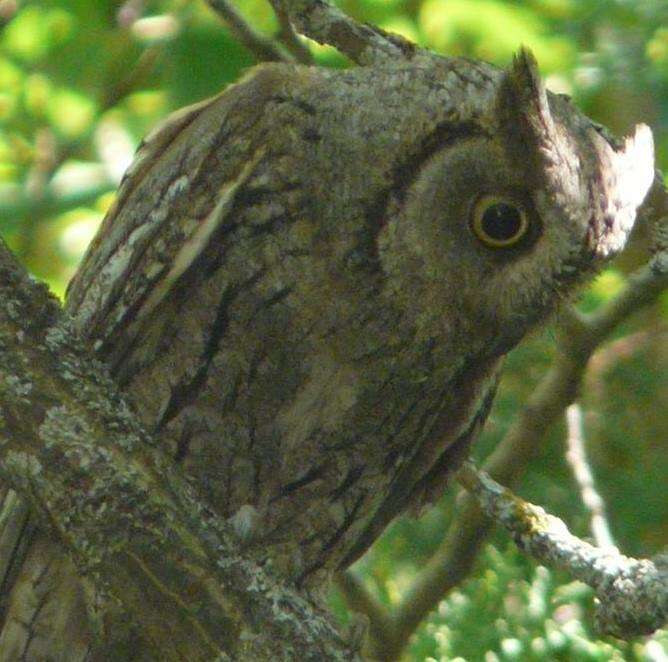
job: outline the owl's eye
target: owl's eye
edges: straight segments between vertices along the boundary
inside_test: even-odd
[[[476,201],[471,221],[471,228],[476,237],[485,245],[491,248],[503,248],[510,247],[518,243],[526,234],[529,228],[529,223],[525,209],[512,200],[493,196],[485,196]]]

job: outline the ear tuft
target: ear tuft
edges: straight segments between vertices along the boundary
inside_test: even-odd
[[[548,99],[548,94],[539,74],[537,62],[531,51],[523,47],[515,56],[500,85],[497,97],[496,109],[500,130],[506,138],[506,144],[510,152],[515,154],[526,164],[527,158],[531,160],[530,172],[541,178],[545,187],[555,190],[561,190],[562,184],[563,166],[572,159],[570,146],[558,133]]]
[[[519,114],[528,126],[530,132],[539,143],[549,143],[551,135],[554,131],[554,125],[551,114],[545,86],[540,77],[537,62],[532,52],[527,47],[522,47],[514,57],[512,64],[506,74],[506,88],[510,93],[510,98],[506,97],[506,103],[515,103],[515,112]]]

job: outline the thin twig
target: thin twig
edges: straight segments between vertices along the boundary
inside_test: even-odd
[[[630,276],[627,284],[620,294],[613,299],[595,314],[583,317],[588,332],[584,337],[577,339],[583,351],[589,354],[602,342],[609,333],[625,319],[640,308],[654,301],[668,286],[668,249],[654,255],[649,263]]]
[[[278,47],[275,42],[258,32],[248,23],[237,9],[227,0],[206,0],[207,4],[225,21],[234,35],[255,57],[259,61],[280,61],[289,62],[293,59]]]
[[[592,534],[596,543],[600,547],[614,547],[614,542],[607,521],[605,503],[596,489],[593,475],[588,462],[585,445],[583,417],[581,407],[577,402],[566,408],[565,416],[567,427],[566,442],[567,446],[566,459],[570,466],[576,482],[579,487],[583,504],[590,514],[590,525]]]
[[[545,512],[543,508],[523,501],[468,462],[457,472],[457,479],[469,492],[473,493],[487,515],[505,527],[512,535],[519,547],[546,565],[565,569],[571,576],[584,582],[595,590],[598,598],[597,621],[605,633],[624,638],[650,634],[668,622],[668,573],[664,567],[647,559],[634,559],[622,555],[613,547],[596,547],[572,535],[561,519]]]

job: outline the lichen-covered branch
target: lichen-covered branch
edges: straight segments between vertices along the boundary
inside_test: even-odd
[[[348,57],[354,62],[361,65],[369,65],[412,58],[419,52],[418,48],[411,42],[398,35],[388,33],[374,26],[358,23],[344,13],[327,0],[271,0],[274,7],[280,5],[286,12],[297,31],[321,44],[332,46]]]
[[[596,547],[571,534],[565,524],[558,518],[545,512],[541,507],[525,502],[490,478],[486,473],[478,471],[471,463],[466,463],[457,474],[458,481],[474,495],[486,514],[509,531],[518,545],[536,559],[550,566],[564,569],[575,578],[584,582],[594,589],[599,600],[597,607],[598,626],[605,632],[622,638],[649,634],[668,623],[668,568],[650,560],[629,558],[610,547],[602,548]]]
[[[242,555],[229,528],[204,510],[175,466],[155,449],[102,367],[82,348],[54,298],[22,270],[5,247],[0,243],[0,475],[27,499],[45,527],[54,532],[73,557],[79,571],[95,588],[98,604],[121,605],[150,643],[156,659],[174,660],[247,659],[355,659],[328,618],[297,592],[281,585],[265,570]]]

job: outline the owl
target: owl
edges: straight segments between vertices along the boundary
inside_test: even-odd
[[[618,145],[560,95],[546,92],[530,52],[522,50],[507,70],[463,59],[435,57],[342,71],[277,63],[261,66],[216,97],[178,112],[144,140],[116,198],[69,289],[66,309],[128,395],[139,417],[183,470],[210,509],[234,522],[247,544],[266,553],[298,582],[316,583],[359,558],[395,516],[410,508],[419,510],[437,498],[479,432],[491,407],[502,358],[603,262],[622,247],[653,178],[652,138],[648,127],[636,127],[635,135]]]

